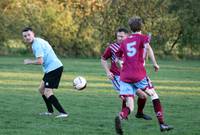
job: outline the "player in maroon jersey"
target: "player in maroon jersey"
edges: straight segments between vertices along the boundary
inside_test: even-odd
[[[117,41],[113,43],[109,44],[109,45],[104,52],[101,58],[101,61],[102,65],[106,72],[107,76],[111,81],[115,90],[119,92],[120,88],[119,84],[120,78],[119,80],[120,71],[119,67],[116,64],[116,54],[115,54],[118,50],[120,46],[119,45],[128,35],[128,30],[124,28],[120,28],[116,31],[115,36],[116,34],[116,39]],[[146,120],[151,120],[153,119],[149,116],[143,113],[143,111],[146,101],[147,98],[145,97],[141,97],[141,95],[138,99],[137,103],[138,105],[138,109],[136,114],[136,118],[142,118]],[[107,60],[110,60],[111,64],[110,64],[111,66],[108,65]]]
[[[134,110],[134,96],[138,90],[142,90],[143,94],[149,95],[151,97],[154,109],[160,126],[160,130],[163,131],[167,131],[172,129],[174,128],[164,123],[163,112],[161,104],[159,98],[152,85],[151,82],[147,76],[146,70],[144,66],[145,49],[148,53],[148,55],[152,62],[156,72],[157,71],[159,70],[159,66],[156,61],[153,51],[150,45],[149,44],[149,39],[147,35],[143,35],[141,32],[142,25],[142,21],[140,17],[134,17],[129,20],[129,25],[133,33],[128,37],[120,43],[120,47],[116,53],[117,57],[122,57],[123,64],[120,73],[120,96],[123,102],[122,103],[123,107],[121,111],[118,116],[116,116],[115,120],[115,124],[116,132],[119,134],[123,134],[122,128],[121,125],[121,120],[127,119],[129,114]],[[123,103],[125,102],[126,104]]]

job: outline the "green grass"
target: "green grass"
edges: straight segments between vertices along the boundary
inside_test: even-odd
[[[0,135],[115,135],[114,124],[114,118],[120,109],[121,103],[117,93],[112,88],[112,86],[107,79],[98,59],[62,59],[65,68],[60,85],[59,89],[55,91],[55,94],[70,115],[67,119],[55,119],[54,116],[49,117],[39,116],[38,113],[46,110],[42,99],[37,90],[38,87],[43,74],[40,66],[28,65],[27,66],[23,65],[23,57],[0,57]],[[172,135],[196,135],[200,134],[199,124],[200,126],[200,90],[200,61],[187,61],[163,60],[159,62],[161,68],[158,73],[154,73],[150,64],[147,64],[148,73],[157,89],[159,95],[164,108],[165,121],[175,127],[175,130],[165,133],[160,133],[153,109],[150,98],[148,100],[145,108],[145,112],[153,117],[153,121],[147,121],[135,118],[132,113],[128,121],[123,122],[123,127],[125,131],[125,135],[159,135],[163,134]],[[77,91],[72,88],[72,79],[79,75],[84,76],[88,82],[87,88],[83,91]]]

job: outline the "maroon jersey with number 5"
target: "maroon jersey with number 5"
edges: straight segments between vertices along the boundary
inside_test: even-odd
[[[135,33],[136,34],[132,34],[127,38],[120,44],[120,47],[116,54],[118,57],[122,57],[123,63],[122,70],[121,68],[120,75],[120,79],[125,82],[131,83],[135,83],[142,80],[143,79],[147,76],[146,74],[146,70],[144,66],[144,56],[145,44],[149,43],[149,37],[146,35]]]

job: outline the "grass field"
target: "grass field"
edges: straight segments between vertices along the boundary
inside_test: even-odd
[[[114,118],[120,109],[121,103],[117,93],[112,88],[112,86],[107,79],[98,59],[62,59],[65,68],[60,85],[59,89],[55,91],[55,94],[65,108],[71,115],[65,119],[55,119],[55,116],[46,117],[37,115],[41,112],[46,111],[42,99],[37,90],[42,76],[41,66],[23,65],[23,57],[0,57],[0,58],[0,135],[115,135],[114,124]],[[159,95],[164,108],[166,122],[174,126],[175,130],[161,134],[154,113],[150,98],[148,100],[145,108],[145,112],[153,117],[153,121],[147,121],[135,118],[132,113],[128,121],[123,122],[123,127],[125,131],[125,135],[159,135],[163,134],[172,135],[200,135],[200,61],[190,61],[160,60],[159,63],[161,68],[158,73],[154,73],[149,64],[147,64],[148,73],[157,89]],[[73,89],[72,84],[73,78],[79,75],[84,76],[88,82],[87,88],[83,91],[77,91]]]

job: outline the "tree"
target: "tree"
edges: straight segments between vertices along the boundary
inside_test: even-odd
[[[199,6],[200,8],[200,2],[197,0],[181,0],[183,1],[177,0],[173,0],[171,3],[170,8],[170,12],[174,13],[174,14],[178,15],[178,21],[180,22],[181,28],[181,36],[179,41],[179,45],[177,46],[179,50],[179,52],[192,55],[199,55],[200,47],[199,48],[200,38],[200,25],[199,27],[200,21],[200,11]]]
[[[102,38],[105,46],[107,42],[109,42],[109,40],[114,39],[114,32],[117,28],[122,26],[127,27],[129,27],[127,23],[129,18],[135,15],[142,17],[144,21],[144,26],[143,32],[147,34],[147,33],[151,32],[153,36],[152,42],[153,46],[157,51],[157,53],[158,53],[162,54],[163,52],[166,54],[171,51],[171,47],[176,41],[179,36],[180,30],[180,26],[177,19],[179,19],[174,15],[176,14],[170,14],[168,13],[168,9],[169,1],[165,0],[128,0],[120,1],[114,0],[116,1],[109,1],[104,12],[102,12],[102,18],[103,18],[99,26],[100,30],[101,31],[105,33]],[[112,38],[110,36],[108,35],[112,35]],[[104,49],[106,47],[104,46],[103,46]]]
[[[166,0],[112,0],[47,0],[0,0],[0,47],[8,47],[4,45],[11,42],[8,40],[13,40],[17,41],[21,40],[21,29],[27,26],[31,26],[39,36],[41,36],[50,42],[60,55],[65,56],[96,56],[98,57],[105,48],[108,42],[113,42],[115,39],[115,32],[118,27],[129,27],[127,22],[129,18],[136,15],[142,17],[144,21],[144,26],[143,33],[152,33],[152,39],[151,43],[156,53],[160,55],[183,54],[187,53],[199,55],[199,45],[200,41],[199,34],[200,29],[198,25],[200,21],[199,6],[199,0],[170,0],[172,1]]]

